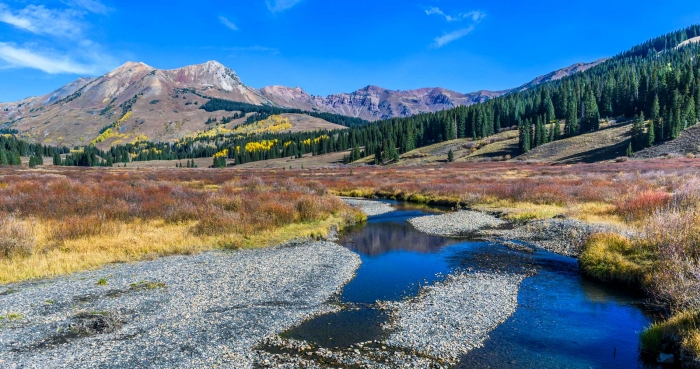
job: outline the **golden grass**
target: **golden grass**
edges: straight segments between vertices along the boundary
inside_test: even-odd
[[[695,357],[700,356],[700,312],[696,311],[686,311],[675,314],[667,320],[655,323],[643,331],[640,335],[641,349],[646,353],[656,355],[662,350],[663,345],[667,342],[678,342],[683,350],[688,354]]]
[[[69,274],[80,271],[95,269],[111,263],[129,262],[152,259],[163,256],[181,254],[192,254],[210,250],[265,247],[278,244],[298,238],[319,238],[326,237],[331,227],[342,229],[346,224],[363,221],[366,217],[353,210],[341,212],[322,220],[291,224],[257,233],[246,237],[240,234],[196,235],[191,231],[196,227],[197,221],[170,223],[160,220],[121,222],[114,222],[108,228],[115,230],[96,235],[66,240],[61,243],[50,246],[25,257],[0,258],[0,284]],[[40,244],[47,245],[48,225],[39,223],[36,230]]]
[[[647,284],[651,276],[652,270],[656,257],[653,251],[647,249],[619,234],[613,233],[600,233],[593,235],[587,240],[579,260],[579,265],[583,273],[589,276],[605,282],[612,282],[643,286]]]

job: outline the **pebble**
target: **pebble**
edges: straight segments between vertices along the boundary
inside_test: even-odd
[[[464,237],[473,235],[476,232],[484,228],[491,228],[500,226],[507,223],[506,222],[491,215],[479,212],[471,211],[459,211],[445,214],[419,217],[410,219],[409,223],[419,231],[435,235],[451,237]]]
[[[261,356],[253,348],[267,337],[274,336],[316,315],[333,311],[338,308],[328,303],[330,297],[351,279],[360,264],[359,256],[345,248],[330,242],[304,242],[271,248],[228,252],[208,252],[195,255],[166,257],[152,261],[111,265],[99,270],[50,279],[2,286],[16,292],[0,295],[0,315],[16,313],[22,316],[0,328],[0,355],[4,368],[114,368],[159,367],[196,368],[207,367],[252,368]],[[146,282],[155,282],[151,288],[135,288]],[[87,325],[96,329],[74,330],[69,328]],[[106,279],[107,285],[96,284],[102,278]],[[80,321],[86,317],[98,324]]]
[[[444,281],[422,288],[417,296],[405,301],[385,303],[385,307],[391,310],[389,323],[383,328],[392,332],[385,344],[389,346],[401,347],[417,352],[422,356],[431,358],[437,362],[446,361],[454,366],[461,356],[478,347],[488,338],[488,333],[509,318],[515,311],[518,305],[517,297],[520,285],[527,275],[521,274],[486,273],[458,273],[447,276]]]
[[[383,214],[391,212],[397,210],[387,203],[383,202],[370,200],[342,197],[341,198],[344,202],[349,205],[355,207],[359,209],[368,216],[374,216]]]

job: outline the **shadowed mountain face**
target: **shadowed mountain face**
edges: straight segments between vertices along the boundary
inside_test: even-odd
[[[211,97],[259,105],[269,105],[332,113],[372,120],[408,116],[482,102],[505,94],[511,91],[479,91],[465,94],[441,88],[425,88],[404,91],[390,90],[375,86],[368,86],[354,92],[334,94],[326,97],[310,95],[300,88],[269,86],[258,90],[244,84],[234,71],[214,61],[171,70],[160,70],[142,63],[128,62],[106,75],[95,78],[81,78],[47,95],[29,98],[13,103],[0,103],[0,128],[17,129],[26,140],[52,145],[81,146],[95,140],[109,125],[118,124],[111,136],[99,141],[102,146],[139,140],[170,141],[208,128],[205,123],[209,119],[233,114],[229,112],[207,112],[198,108]],[[602,61],[586,64],[579,64],[539,77],[520,89],[582,71]]]
[[[262,95],[279,105],[293,107],[306,110],[331,112],[344,115],[362,118],[370,121],[398,117],[405,117],[421,113],[438,111],[462,105],[470,105],[503,95],[509,91],[481,91],[465,94],[441,88],[425,88],[405,91],[389,90],[376,86],[368,86],[351,93],[342,93],[330,95],[326,97],[310,95],[301,89],[281,86],[271,86],[260,89]]]

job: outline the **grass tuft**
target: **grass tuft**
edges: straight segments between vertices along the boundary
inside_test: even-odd
[[[604,282],[622,283],[629,285],[644,285],[650,277],[655,257],[654,253],[635,243],[623,236],[615,233],[599,233],[591,236],[586,242],[582,253],[579,259],[579,265],[582,272],[586,275]]]

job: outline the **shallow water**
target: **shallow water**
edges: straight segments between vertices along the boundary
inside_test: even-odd
[[[523,282],[518,296],[519,307],[513,316],[492,332],[482,348],[471,351],[457,366],[463,368],[485,367],[498,368],[510,367],[525,368],[623,368],[646,367],[639,360],[638,333],[652,321],[644,313],[641,297],[583,279],[578,272],[576,260],[543,251],[529,254],[487,242],[467,241],[428,235],[414,230],[406,221],[413,217],[431,214],[425,210],[393,202],[401,210],[370,218],[365,226],[347,232],[339,242],[359,254],[363,262],[355,278],[347,284],[339,298],[339,302],[347,305],[347,309],[315,318],[287,332],[282,336],[310,341],[325,347],[346,347],[350,344],[385,338],[386,333],[380,327],[386,320],[386,314],[372,307],[376,301],[396,300],[415,295],[422,284],[431,283],[456,270],[506,271],[518,273],[535,273]]]

